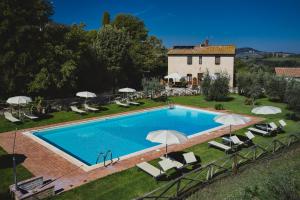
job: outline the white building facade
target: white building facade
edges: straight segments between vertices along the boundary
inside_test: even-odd
[[[211,76],[218,73],[226,73],[230,76],[230,80],[229,87],[233,88],[234,72],[235,46],[231,45],[215,46],[209,46],[207,40],[204,44],[197,46],[175,46],[168,51],[168,74],[176,73],[185,78],[190,85],[200,85],[204,74],[208,71]]]

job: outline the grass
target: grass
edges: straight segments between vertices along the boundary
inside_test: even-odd
[[[269,180],[270,176],[276,174],[280,174],[284,171],[285,172],[292,172],[292,177],[295,181],[298,188],[300,187],[300,145],[299,143],[294,146],[280,154],[275,156],[270,160],[262,160],[255,163],[247,166],[235,176],[227,177],[214,182],[206,187],[200,190],[191,196],[188,200],[209,199],[219,200],[228,199],[239,199],[233,197],[241,197],[241,194],[243,194],[247,188],[254,188],[256,185],[259,189],[263,189],[265,185]],[[300,197],[300,191],[298,191],[299,195]]]
[[[134,167],[125,171],[111,175],[101,179],[91,182],[69,191],[54,197],[53,199],[131,199],[142,195],[156,188],[160,185],[165,183],[165,181],[156,182],[153,178]],[[10,130],[14,130],[16,126],[20,129],[48,124],[85,118],[89,117],[100,116],[132,110],[151,107],[161,105],[165,105],[165,103],[148,100],[143,100],[143,105],[135,107],[125,108],[121,108],[115,105],[104,106],[105,110],[96,114],[90,114],[83,116],[78,115],[71,112],[62,112],[54,113],[52,118],[47,119],[36,122],[29,122],[19,125],[12,125],[0,118],[0,132]],[[175,103],[200,107],[204,108],[208,107],[213,108],[216,103],[222,103],[225,108],[235,113],[247,114],[251,114],[252,106],[244,105],[244,97],[236,95],[232,95],[232,100],[224,102],[208,102],[201,96],[175,97],[169,98]],[[218,158],[224,156],[224,152],[208,147],[207,143],[203,143],[184,150],[187,151],[192,151],[201,158],[201,163],[206,163]],[[286,104],[270,102],[266,99],[259,99],[258,102],[261,105],[272,105],[282,108],[283,112],[279,114],[270,116],[266,116],[267,121],[277,121],[285,118],[285,114],[289,112],[286,108]],[[288,123],[287,132],[295,132],[300,129],[300,124],[297,122],[286,120]],[[253,142],[263,144],[270,142],[270,138],[266,137],[257,136]],[[0,182],[1,193],[5,193],[9,181],[4,184]],[[11,179],[11,173],[4,171],[3,175],[7,180]],[[31,175],[22,167],[19,173],[25,175]],[[244,130],[236,131],[236,134],[243,134]],[[157,159],[151,162],[155,165],[157,165]],[[280,137],[280,134],[274,137]]]

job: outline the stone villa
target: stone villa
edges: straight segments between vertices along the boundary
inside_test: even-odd
[[[225,72],[229,75],[230,79],[230,87],[233,88],[234,73],[235,45],[209,45],[208,40],[206,40],[203,44],[196,46],[175,46],[168,51],[168,74],[179,74],[180,76],[185,78],[189,85],[200,85],[204,73],[209,72],[212,76],[218,73]]]

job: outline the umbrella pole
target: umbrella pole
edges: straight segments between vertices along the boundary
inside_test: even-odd
[[[166,145],[166,155],[165,155],[167,159],[167,143]]]
[[[13,163],[13,174],[15,186],[15,189],[18,190],[17,177],[16,170],[16,166],[15,151],[15,146],[16,136],[17,130],[16,128],[14,136],[13,149],[13,159],[12,157]]]

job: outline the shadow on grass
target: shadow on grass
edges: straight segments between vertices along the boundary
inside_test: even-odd
[[[4,169],[11,168],[13,167],[13,163],[12,158],[13,160],[13,154],[7,154],[0,156],[0,169]],[[16,161],[16,165],[19,165],[24,162],[27,157],[25,155],[21,154],[15,154]]]

